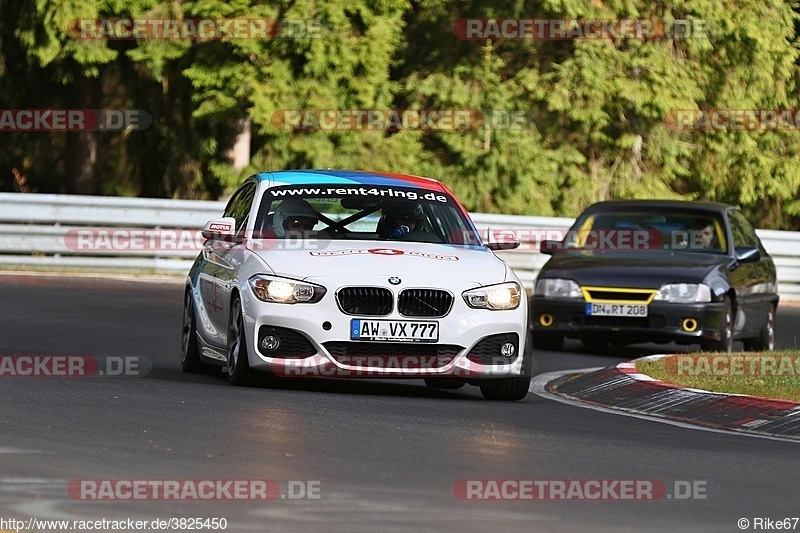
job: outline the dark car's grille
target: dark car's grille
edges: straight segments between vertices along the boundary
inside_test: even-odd
[[[375,316],[384,316],[390,314],[393,308],[393,295],[388,289],[375,287],[346,287],[338,291],[336,299],[340,308],[344,313],[352,315]]]
[[[268,357],[293,358],[306,358],[315,355],[317,351],[306,337],[302,334],[296,331],[286,328],[263,325],[259,328],[258,335],[259,345],[261,339],[267,335],[272,335],[276,336],[281,340],[276,350],[268,351],[258,347],[259,352]]]
[[[467,356],[469,360],[483,365],[504,364],[508,364],[516,360],[519,354],[519,336],[515,333],[508,333],[489,336],[479,341],[470,351]],[[510,342],[514,344],[515,348],[515,355],[509,358],[501,355],[500,348],[505,342]]]
[[[449,293],[442,290],[428,289],[406,289],[400,292],[398,299],[398,310],[401,315],[409,317],[442,317],[448,314],[453,304],[453,296]]]
[[[613,288],[605,288],[601,289],[597,288],[590,288],[586,290],[589,296],[593,300],[626,301],[647,302],[653,296],[656,291],[654,290],[646,289],[631,291],[624,291],[616,290]]]
[[[422,343],[381,343],[332,341],[323,344],[325,348],[338,363],[351,366],[406,369],[413,368],[441,368],[452,362],[463,347],[455,345],[445,345]]]

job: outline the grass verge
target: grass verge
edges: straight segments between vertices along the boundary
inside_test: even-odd
[[[729,354],[713,353],[674,354],[654,361],[636,361],[637,371],[664,382],[686,387],[718,392],[753,395],[762,397],[800,402],[800,351],[776,351],[774,352],[742,352]]]

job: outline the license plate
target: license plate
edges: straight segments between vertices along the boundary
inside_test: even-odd
[[[437,342],[439,337],[439,323],[434,321],[416,321],[380,320],[352,319],[350,339],[355,340],[409,342]]]
[[[641,304],[608,304],[586,303],[586,316],[606,316],[629,317],[648,317],[648,306]]]

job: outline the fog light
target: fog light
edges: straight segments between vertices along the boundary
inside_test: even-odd
[[[273,351],[277,349],[280,345],[280,339],[277,335],[269,334],[261,338],[260,343],[260,348],[265,351]]]
[[[687,332],[693,332],[698,329],[699,324],[697,320],[693,318],[685,318],[682,323],[682,328]]]
[[[548,327],[552,325],[554,321],[553,316],[545,313],[540,316],[539,321],[540,325],[544,327]]]
[[[510,358],[514,356],[516,352],[516,348],[514,344],[510,342],[506,342],[501,345],[500,354],[505,357]]]

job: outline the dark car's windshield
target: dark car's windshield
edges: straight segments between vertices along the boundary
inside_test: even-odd
[[[472,225],[452,198],[443,192],[398,187],[330,185],[281,186],[272,188],[264,193],[253,232],[257,238],[276,239],[296,239],[327,238],[349,240],[394,240],[433,243],[479,245],[480,239]]]
[[[704,252],[709,253],[727,253],[726,234],[721,216],[713,212],[695,211],[666,211],[655,208],[621,208],[620,210],[589,213],[580,217],[564,239],[564,248],[571,249],[617,250],[651,251],[655,250]]]

